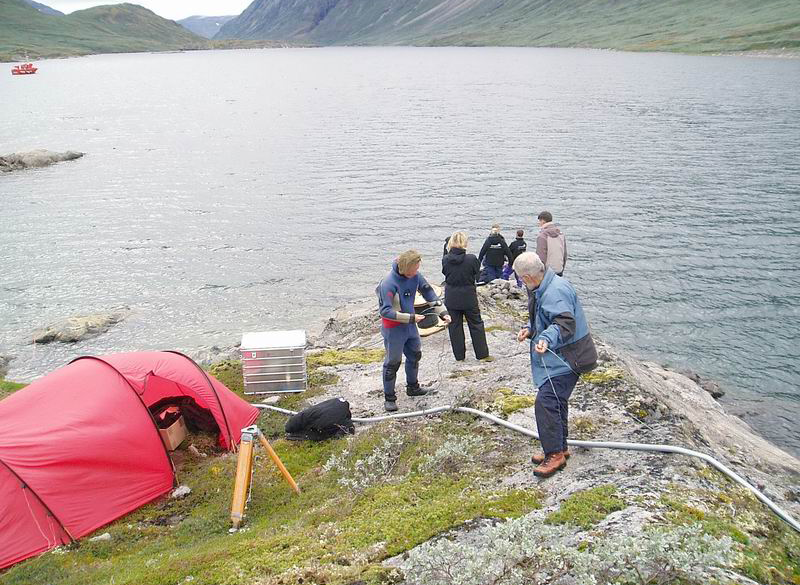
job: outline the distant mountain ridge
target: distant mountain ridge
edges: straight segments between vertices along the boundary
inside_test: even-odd
[[[128,3],[115,5],[101,6],[74,12],[68,15],[44,13],[24,0],[0,0],[0,60],[16,60],[27,54],[31,58],[100,53],[174,50],[208,47],[206,40],[190,32],[173,21],[162,18],[146,8]]]
[[[705,52],[800,48],[800,11],[797,0],[768,0],[758,3],[747,0],[725,0],[689,3],[684,0],[526,0],[380,0],[255,0],[242,14],[223,25],[216,38],[266,39],[307,42],[328,45],[488,45],[594,47],[631,50]]]
[[[210,39],[214,37],[225,23],[236,17],[236,15],[218,16],[201,16],[195,15],[176,21],[182,26],[194,34]]]

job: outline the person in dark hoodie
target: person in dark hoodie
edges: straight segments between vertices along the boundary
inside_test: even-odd
[[[478,257],[479,262],[483,262],[484,269],[481,280],[485,282],[489,282],[502,277],[502,271],[504,263],[506,259],[513,264],[512,260],[512,256],[506,241],[500,233],[500,225],[494,224],[491,229],[491,233],[484,242]]]
[[[538,221],[540,228],[536,241],[536,253],[544,265],[555,272],[558,276],[562,276],[566,265],[567,257],[567,249],[565,236],[557,225],[553,223],[553,218],[551,213],[547,211],[542,211],[538,216]]]
[[[376,289],[382,325],[381,332],[384,340],[385,354],[382,373],[385,398],[385,410],[391,412],[397,411],[395,387],[396,375],[402,360],[402,355],[406,356],[405,370],[408,396],[424,396],[428,391],[421,388],[418,382],[419,362],[422,356],[421,341],[416,323],[423,320],[424,316],[415,314],[414,303],[417,291],[433,306],[438,309],[438,314],[446,323],[450,324],[450,317],[433,289],[419,271],[421,256],[415,249],[404,252],[393,262],[392,269],[382,280]]]
[[[515,261],[518,256],[527,251],[527,244],[524,239],[524,230],[520,229],[516,232],[516,240],[510,244],[509,248],[512,255],[511,265],[513,269],[513,261]],[[515,277],[518,288],[523,286],[522,282],[518,276],[512,271]]]
[[[484,326],[481,316],[475,284],[480,272],[480,263],[475,255],[466,253],[468,239],[464,232],[457,231],[448,240],[448,253],[442,260],[442,271],[445,276],[445,298],[444,302],[451,319],[448,329],[453,354],[457,361],[464,361],[466,354],[465,339],[462,318],[466,318],[476,359],[486,359],[489,355]]]

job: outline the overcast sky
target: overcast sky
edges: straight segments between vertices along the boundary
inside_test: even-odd
[[[194,15],[216,16],[231,15],[239,15],[253,0],[129,0],[130,3],[138,4],[151,10],[160,16],[168,19],[175,20]],[[51,7],[62,12],[67,13],[95,6],[121,3],[125,0],[107,0],[103,1],[81,0],[36,0],[40,3]]]

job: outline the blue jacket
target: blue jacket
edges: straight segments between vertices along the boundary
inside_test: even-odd
[[[407,278],[399,273],[396,260],[392,265],[392,269],[380,283],[376,289],[378,297],[379,311],[382,318],[384,327],[391,328],[401,324],[410,324],[415,322],[415,316],[414,303],[417,290],[421,293],[424,299],[431,304],[438,303],[439,310],[437,311],[441,316],[447,313],[435,292],[421,273],[411,278]]]
[[[530,318],[528,326],[531,332],[531,360],[534,383],[538,389],[547,381],[548,374],[551,378],[571,372],[580,373],[591,370],[596,366],[597,354],[582,307],[574,289],[568,280],[558,276],[548,268],[540,285],[531,295],[529,306]],[[547,341],[549,347],[557,356],[548,351],[543,354],[536,353],[534,349],[535,344],[542,339]]]

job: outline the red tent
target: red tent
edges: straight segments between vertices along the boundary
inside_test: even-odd
[[[235,394],[185,356],[176,352],[140,352],[80,358],[0,401],[0,569],[83,536],[170,491],[175,483],[174,467],[150,410],[151,406],[195,400],[197,413],[211,414],[219,430],[219,444],[232,451],[240,441],[240,429],[254,423],[259,411]]]

